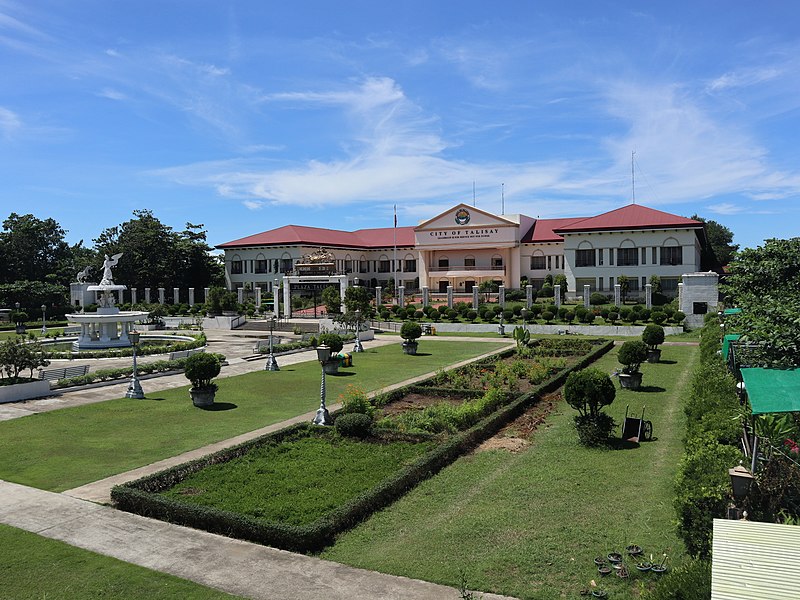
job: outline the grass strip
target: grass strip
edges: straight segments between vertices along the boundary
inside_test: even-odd
[[[211,411],[193,407],[188,394],[188,386],[149,393],[146,400],[121,399],[44,413],[0,423],[0,479],[53,491],[63,491],[250,431],[316,409],[319,403],[320,367],[315,360],[282,368],[279,372],[260,371],[218,380],[217,402]],[[342,370],[340,376],[327,376],[327,401],[332,404],[350,383],[367,390],[375,390],[502,347],[507,344],[489,342],[465,344],[453,341],[425,345],[424,354],[413,356],[403,354],[400,343],[374,348],[355,356],[355,367]]]
[[[649,587],[651,583],[634,569],[629,582],[614,577],[600,579],[591,559],[634,543],[659,557],[666,551],[671,566],[682,560],[683,546],[675,534],[673,519],[674,476],[681,456],[685,424],[680,405],[698,352],[696,347],[671,346],[663,348],[662,363],[643,365],[645,391],[617,390],[617,398],[608,411],[620,423],[629,404],[629,415],[639,416],[646,403],[645,418],[654,422],[654,441],[618,450],[589,449],[580,446],[573,424],[574,411],[561,401],[543,426],[533,435],[531,447],[515,455],[501,449],[466,455],[386,509],[338,538],[337,542],[323,552],[321,557],[359,567],[456,586],[464,569],[469,587],[531,600],[549,600],[555,597],[576,597],[594,578],[616,598],[631,600],[640,597],[639,584]],[[614,350],[594,365],[608,373],[618,367]]]
[[[0,562],[0,598],[19,600],[41,600],[45,598],[67,598],[85,600],[97,600],[113,598],[146,598],[150,600],[172,600],[177,597],[186,600],[214,600],[231,599],[237,597],[170,575],[151,570],[75,547],[9,526],[0,525],[0,546],[3,550],[3,558]]]

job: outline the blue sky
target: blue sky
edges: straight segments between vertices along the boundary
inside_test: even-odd
[[[395,203],[400,225],[413,225],[461,201],[472,203],[474,181],[477,207],[500,213],[503,188],[506,212],[548,217],[593,215],[631,202],[631,152],[635,152],[636,202],[685,216],[696,213],[729,226],[742,246],[755,246],[768,237],[797,237],[800,220],[800,4],[787,1],[735,2],[481,1],[178,1],[0,0],[0,218],[13,211],[57,219],[68,231],[69,241],[91,240],[144,207],[177,230],[187,222],[206,224],[213,245],[290,223],[344,229],[390,226]]]

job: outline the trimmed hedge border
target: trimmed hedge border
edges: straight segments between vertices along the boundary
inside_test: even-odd
[[[244,455],[257,446],[269,443],[278,443],[293,436],[310,434],[315,427],[309,423],[301,423],[210,455],[113,488],[110,496],[119,509],[235,538],[242,539],[296,552],[315,552],[333,543],[336,535],[352,527],[376,511],[390,504],[498,431],[546,394],[559,389],[570,372],[584,368],[613,348],[613,341],[606,341],[595,348],[574,365],[564,369],[545,382],[484,418],[473,427],[453,436],[415,462],[309,525],[299,526],[257,520],[251,517],[210,507],[195,506],[161,496],[159,492],[171,488],[187,476],[213,464],[219,464]],[[390,394],[406,393],[415,386],[408,386]]]
[[[160,340],[166,343],[162,345],[151,344],[139,347],[137,351],[137,356],[160,354],[189,350],[206,346],[207,342],[205,335],[201,333],[191,342],[187,341],[170,342],[168,346],[166,344],[169,340],[164,339]],[[127,357],[132,356],[133,352],[132,348],[120,348],[112,351],[106,350],[86,350],[74,352],[70,351],[48,351],[48,357],[53,359],[66,360],[98,358],[110,358]]]

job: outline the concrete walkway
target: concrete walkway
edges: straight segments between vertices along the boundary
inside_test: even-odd
[[[354,568],[332,562],[220,536],[143,517],[67,496],[0,481],[0,522],[78,547],[195,582],[246,598],[270,600],[382,600],[391,599],[416,600],[457,600],[460,596],[456,589],[427,582]],[[500,600],[507,597],[483,593],[485,600]]]

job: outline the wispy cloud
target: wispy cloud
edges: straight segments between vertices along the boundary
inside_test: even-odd
[[[0,106],[0,132],[5,139],[10,138],[20,131],[22,127],[22,122],[19,116],[14,112],[9,109]]]
[[[126,94],[117,90],[110,88],[105,88],[97,94],[98,96],[117,101],[127,100]]]
[[[710,211],[716,214],[727,215],[731,215],[740,213],[746,210],[745,207],[738,205],[730,203],[720,203],[716,204],[712,204],[707,207]]]
[[[736,88],[752,86],[777,78],[782,75],[782,70],[775,67],[771,67],[748,68],[726,73],[710,81],[707,87],[707,91],[714,93]]]

